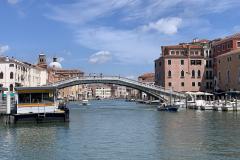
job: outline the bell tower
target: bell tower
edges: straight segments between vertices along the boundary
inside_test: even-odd
[[[38,61],[38,65],[47,65],[46,61],[46,57],[43,53],[39,55]]]

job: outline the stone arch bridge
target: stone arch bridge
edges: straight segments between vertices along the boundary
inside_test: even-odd
[[[58,89],[61,89],[67,87],[81,84],[85,84],[104,83],[114,84],[118,85],[130,87],[146,93],[147,94],[154,97],[154,98],[164,100],[162,101],[167,102],[170,98],[172,96],[177,98],[179,99],[184,98],[187,96],[182,92],[180,92],[169,89],[155,85],[153,85],[147,84],[143,82],[139,82],[134,80],[118,76],[85,76],[81,77],[73,77],[59,81],[47,84],[47,86],[54,86]]]

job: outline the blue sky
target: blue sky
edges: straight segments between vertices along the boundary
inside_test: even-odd
[[[76,0],[0,0],[0,54],[5,56],[14,57],[19,60],[31,63],[36,63],[39,55],[43,52],[47,57],[48,63],[50,63],[54,54],[58,57],[58,61],[62,64],[63,69],[79,69],[87,74],[94,73],[108,75],[119,75],[135,79],[142,74],[149,72],[154,72],[154,60],[160,56],[162,46],[178,44],[180,42],[188,42],[195,38],[212,40],[216,38],[223,38],[234,34],[240,32],[240,26],[239,22],[240,12],[239,13],[240,4],[238,0],[178,0]]]

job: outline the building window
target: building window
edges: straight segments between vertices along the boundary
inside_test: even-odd
[[[220,60],[218,60],[218,63],[220,63]]]
[[[171,77],[171,71],[169,69],[168,73],[168,77]]]
[[[208,50],[206,50],[206,57],[208,57]]]
[[[184,65],[184,60],[181,60],[181,65]],[[239,56],[240,58],[240,55]]]
[[[13,91],[13,84],[10,84],[10,91]]]
[[[225,44],[222,45],[222,49],[224,52],[225,48]]]
[[[171,51],[171,55],[175,55],[175,51]]]
[[[184,82],[181,82],[181,87],[184,87]]]
[[[9,67],[14,67],[14,64],[9,64]]]
[[[237,48],[240,48],[240,42],[237,42]]]
[[[230,43],[231,42],[227,43],[227,48],[230,49]]]
[[[227,61],[231,61],[231,57],[229,57],[228,56]]]
[[[198,77],[201,77],[201,71],[199,69],[197,75],[198,73]]]
[[[155,69],[157,65],[156,64],[155,62]]]
[[[184,55],[184,51],[182,51],[181,50],[180,55]]]
[[[161,62],[159,62],[159,66],[161,66]]]
[[[10,75],[10,79],[13,79],[13,72],[11,72]]]
[[[198,86],[200,87],[201,86],[201,82],[198,82]]]
[[[227,71],[227,78],[229,81],[230,77],[230,71]]]
[[[199,55],[199,52],[197,51],[195,51],[195,55]]]
[[[218,46],[218,52],[220,52],[220,46]]]
[[[195,72],[196,71],[192,70],[192,77],[195,77]]]
[[[182,69],[181,73],[181,77],[184,77],[184,71]]]
[[[201,65],[201,60],[196,60],[197,65]]]
[[[209,53],[209,57],[212,58],[212,54],[210,49]]]
[[[171,60],[168,60],[168,65],[171,65]]]
[[[191,65],[195,65],[195,60],[191,60]]]
[[[213,52],[215,55],[215,48],[213,48]]]
[[[195,86],[195,82],[192,82],[192,86],[194,87]]]
[[[240,59],[240,55],[238,55],[239,60]]]
[[[168,85],[170,88],[172,86],[171,82],[169,82]]]
[[[190,51],[190,55],[194,55],[194,52],[192,51]]]
[[[0,79],[3,79],[3,72],[1,72],[0,75]]]
[[[179,55],[179,51],[176,51],[176,55]]]

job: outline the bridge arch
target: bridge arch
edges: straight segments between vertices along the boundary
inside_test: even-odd
[[[186,97],[186,95],[184,93],[176,91],[162,87],[156,85],[152,85],[122,77],[118,76],[85,76],[83,77],[73,77],[59,81],[47,84],[49,85],[47,86],[54,86],[58,89],[62,89],[67,87],[82,84],[87,84],[106,83],[113,84],[130,87],[146,93],[156,98],[156,99],[160,99],[164,101],[166,101],[169,99],[166,97],[170,97],[171,95],[175,96],[179,98],[182,97]]]

